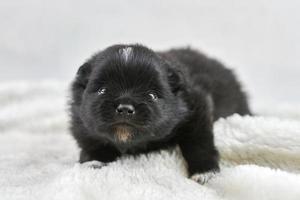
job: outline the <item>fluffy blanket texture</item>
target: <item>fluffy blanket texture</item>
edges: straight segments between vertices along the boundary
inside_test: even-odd
[[[207,200],[223,199],[296,200],[300,200],[300,112],[287,112],[291,109],[276,109],[271,112],[266,111],[255,117],[243,117],[236,115],[217,121],[214,126],[216,143],[220,151],[222,159],[221,172],[212,179],[205,185],[200,185],[186,177],[185,164],[178,149],[153,153],[135,158],[131,157],[126,157],[101,168],[90,167],[102,164],[95,161],[81,165],[77,163],[79,150],[68,131],[67,94],[67,84],[58,82],[24,83],[2,83],[0,89],[0,200],[11,200],[20,199],[29,200],[33,199],[60,200],[72,199],[77,200],[152,199],[169,200],[173,199],[188,200],[196,199]]]

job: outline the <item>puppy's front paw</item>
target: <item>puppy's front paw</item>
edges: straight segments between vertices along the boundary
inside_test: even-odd
[[[201,173],[196,173],[191,176],[191,179],[203,185],[206,183],[217,174],[216,173],[215,171],[208,171],[210,172],[203,173],[199,174]]]
[[[90,162],[86,162],[82,163],[82,165],[88,167],[88,168],[92,168],[96,169],[97,168],[101,168],[107,165],[105,164],[107,163],[105,163],[98,161],[88,161]]]

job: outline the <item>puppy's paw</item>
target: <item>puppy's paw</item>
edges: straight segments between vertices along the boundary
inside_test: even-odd
[[[206,183],[217,174],[216,173],[215,171],[208,171],[210,172],[203,173],[199,174],[201,173],[196,173],[191,176],[191,179],[203,185]]]
[[[105,163],[98,161],[88,161],[90,162],[85,162],[81,164],[84,166],[90,168],[98,169],[103,167],[106,166],[106,163]]]

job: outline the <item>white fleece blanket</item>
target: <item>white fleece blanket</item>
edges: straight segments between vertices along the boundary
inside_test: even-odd
[[[186,177],[185,164],[178,150],[153,153],[147,156],[143,155],[135,159],[131,157],[123,158],[99,169],[93,169],[90,165],[100,164],[96,162],[81,165],[77,163],[79,150],[68,131],[67,98],[67,90],[66,83],[52,82],[38,83],[1,83],[0,90],[0,200],[30,199],[47,200],[113,200],[117,199],[144,200],[153,199],[171,200],[175,199],[186,200],[198,199],[205,200],[237,199],[282,200],[300,200],[300,109],[297,111],[289,109],[283,110],[278,108],[270,112],[266,109],[268,116],[252,117],[241,117],[237,115],[217,121],[214,127],[216,143],[220,151],[222,159],[221,172],[212,179],[205,185],[200,185]]]

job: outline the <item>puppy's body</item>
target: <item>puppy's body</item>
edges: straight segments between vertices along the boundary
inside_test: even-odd
[[[110,162],[124,154],[138,154],[172,147],[178,144],[187,163],[189,175],[219,170],[218,161],[218,152],[214,145],[212,127],[212,122],[220,117],[225,117],[235,113],[243,115],[250,113],[248,107],[246,98],[232,72],[218,62],[190,49],[178,49],[165,52],[155,52],[143,46],[137,45],[114,45],[95,55],[82,66],[81,66],[73,83],[72,88],[73,97],[71,105],[72,118],[71,123],[71,130],[81,149],[80,162],[95,160],[103,162]]]
[[[177,49],[175,50],[171,50],[167,52],[159,53],[162,57],[174,63],[172,66],[176,67],[177,70],[185,72],[185,79],[193,92],[200,93],[204,92],[206,96],[212,100],[213,117],[214,121],[221,117],[226,117],[235,113],[242,115],[250,114],[246,96],[241,90],[241,86],[235,77],[232,71],[224,67],[221,63],[214,59],[209,58],[202,54],[196,51],[189,49]]]

